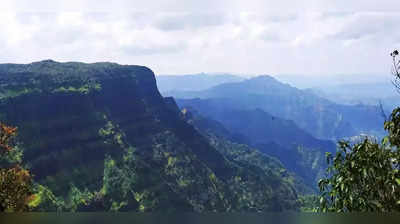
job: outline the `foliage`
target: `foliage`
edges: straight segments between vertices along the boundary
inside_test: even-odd
[[[56,197],[48,187],[39,184],[35,184],[33,192],[34,192],[35,197],[28,204],[29,207],[34,211],[45,211],[50,212],[66,210],[65,208],[65,204],[64,200],[61,199]]]
[[[221,153],[228,158],[270,169],[274,169],[279,174],[282,168],[287,174],[289,170],[298,194],[308,194],[317,192],[316,184],[318,180],[322,175],[325,169],[325,165],[324,152],[319,149],[311,148],[318,146],[321,148],[333,148],[334,144],[329,141],[323,141],[317,140],[296,127],[293,122],[285,121],[279,118],[271,119],[271,115],[260,110],[252,111],[245,111],[221,110],[227,113],[218,113],[205,117],[193,109],[182,108],[182,112],[183,116],[210,140],[211,144]],[[296,142],[310,147],[301,146],[291,143]],[[208,108],[210,112],[214,108]],[[202,113],[208,113],[201,109]],[[254,147],[257,149],[250,149]]]
[[[384,126],[387,131],[388,131],[389,135],[384,140],[386,144],[389,140],[389,142],[391,145],[397,147],[395,148],[399,148],[400,146],[400,107],[398,108],[397,108],[392,111],[391,118],[390,120],[385,122]]]
[[[121,161],[119,165],[109,156],[106,157],[104,167],[104,171],[103,186],[101,190],[102,193],[110,198],[114,201],[121,201],[128,198],[128,197],[133,195],[133,188],[135,181],[135,167],[134,160],[132,152],[133,149],[127,150],[123,160]]]
[[[35,181],[41,185],[34,185],[35,198],[28,204],[33,211],[135,211],[139,212],[160,211],[195,211],[199,212],[216,211],[278,211],[296,209],[296,193],[285,173],[272,166],[277,163],[267,158],[257,160],[257,153],[247,152],[244,147],[228,158],[228,151],[232,148],[226,143],[226,154],[219,151],[191,125],[181,118],[178,110],[170,110],[157,90],[154,74],[146,67],[107,64],[59,63],[48,61],[26,65],[0,65],[0,92],[16,89],[21,91],[9,98],[0,100],[1,119],[19,126],[21,130],[21,140],[24,144],[24,160],[35,175]],[[86,84],[90,81],[100,84],[99,91],[83,94],[87,91]],[[250,164],[253,159],[260,162],[260,167]],[[27,91],[23,88],[41,90],[32,92]],[[271,176],[272,170],[279,171]]]
[[[66,205],[66,209],[69,211],[73,211],[73,212],[77,211],[80,206],[86,206],[91,201],[94,196],[94,194],[87,189],[86,189],[83,191],[82,191],[72,184],[71,185],[69,195]]]
[[[0,157],[0,167],[8,167],[12,165],[13,164],[20,164],[22,161],[23,151],[20,145],[16,144],[13,148],[13,149],[7,152],[3,153]]]
[[[0,211],[6,211],[10,212],[15,211],[26,211],[30,209],[28,205],[35,197],[32,193],[32,179],[29,171],[24,169],[17,164],[12,167],[0,168]],[[12,154],[14,149],[12,143],[15,136],[17,132],[17,128],[13,127],[0,123],[0,142],[1,156],[12,161],[15,157],[18,162],[18,154]]]
[[[306,188],[301,188],[299,193],[304,193],[308,194],[318,192],[317,185],[318,180],[322,177],[326,168],[325,157],[325,152],[333,152],[336,148],[336,144],[331,141],[317,139],[305,131],[300,128],[292,121],[273,116],[265,111],[258,109],[253,110],[233,109],[229,106],[224,105],[222,100],[204,100],[192,99],[194,100],[180,101],[184,105],[193,106],[194,109],[188,108],[191,111],[185,114],[186,118],[192,114],[196,126],[200,129],[211,130],[215,133],[237,143],[246,144],[257,149],[263,153],[276,158],[280,160],[287,169],[297,175],[297,179],[307,185]],[[199,116],[205,116],[208,120],[197,121]]]
[[[392,82],[394,86],[395,86],[397,91],[400,91],[400,60],[397,58],[399,54],[399,51],[397,50],[395,50],[389,55],[392,56],[393,61],[392,72],[395,77],[395,80]]]
[[[399,107],[392,112],[390,120],[386,121],[384,127],[390,134],[383,139],[381,144],[367,138],[360,142],[353,144],[347,141],[339,141],[339,149],[335,156],[327,154],[327,160],[330,165],[327,171],[327,177],[320,180],[319,187],[322,194],[320,200],[321,205],[320,210],[326,212],[326,211],[341,212],[368,211],[378,211],[383,212],[400,211],[400,178],[399,167],[400,154],[398,149],[399,145],[400,118]]]
[[[253,207],[254,211],[261,211],[271,209],[275,211],[280,210],[272,207],[277,207],[283,210],[297,210],[299,206],[296,200],[297,196],[296,188],[297,183],[292,174],[286,170],[282,164],[276,159],[246,145],[234,143],[222,138],[219,138],[208,132],[207,136],[214,147],[236,165],[241,167],[234,177],[230,187],[240,200],[235,205],[244,210],[245,206]],[[280,201],[275,201],[277,197]],[[255,179],[253,175],[258,176]]]
[[[10,142],[12,139],[16,134],[17,128],[15,127],[8,126],[1,123],[0,124],[0,148],[2,149],[2,153],[4,149],[7,152],[12,150],[13,148],[10,144]]]
[[[310,194],[312,195],[300,195],[298,198],[298,202],[300,205],[300,210],[303,212],[317,212],[317,208],[319,205],[319,199],[318,195]]]
[[[58,88],[53,90],[54,92],[69,93],[77,92],[83,94],[87,94],[91,92],[92,91],[100,91],[101,89],[101,85],[98,83],[90,82],[86,84],[82,84],[82,86],[75,87],[73,86],[66,87],[62,86]]]
[[[16,212],[26,211],[29,209],[28,206],[30,200],[34,199],[34,196],[32,194],[31,177],[28,171],[18,166],[17,167],[6,169],[0,168],[0,203],[1,201],[0,209],[1,211]]]
[[[385,212],[400,211],[400,153],[399,149],[400,145],[400,107],[393,110],[389,119],[384,122],[384,129],[388,132],[388,136],[384,137],[380,144],[368,138],[353,144],[348,141],[340,141],[338,150],[335,156],[327,153],[327,161],[330,165],[327,170],[327,177],[320,180],[319,187],[321,192],[320,205],[320,210],[324,212],[328,211],[337,212],[356,212],[374,211]],[[400,87],[399,82],[400,77],[399,72],[400,61],[396,58],[400,53],[396,50],[391,53],[393,60],[393,73],[395,77],[394,85],[399,91]]]
[[[223,127],[219,122],[203,117],[195,112],[183,109],[183,115],[188,122],[196,127],[199,132],[203,134],[214,148],[230,161],[231,165],[239,168],[228,182],[231,191],[233,195],[229,197],[229,201],[236,197],[238,201],[232,203],[232,210],[244,211],[263,211],[294,210],[298,210],[297,193],[295,189],[298,185],[297,181],[291,173],[286,170],[280,161],[244,144],[239,144],[234,142],[230,132]],[[211,174],[209,179],[215,179],[215,175]]]

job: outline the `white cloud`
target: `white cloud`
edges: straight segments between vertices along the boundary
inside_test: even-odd
[[[76,0],[64,1],[26,1],[5,1],[0,12],[0,62],[13,62],[24,63],[51,58],[55,60],[66,61],[78,60],[87,62],[102,61],[111,61],[127,64],[140,64],[148,66],[158,73],[232,72],[239,73],[295,73],[318,74],[343,73],[388,73],[390,60],[388,54],[394,47],[400,47],[400,31],[396,25],[400,18],[400,4],[393,0],[384,3],[370,0],[358,1],[330,0],[288,1],[240,1],[236,0],[172,1],[111,1],[99,0],[80,1]]]
[[[156,28],[166,31],[172,31],[188,29],[197,29],[212,26],[218,26],[223,25],[226,21],[225,14],[219,13],[170,13],[166,14],[162,14],[157,16],[157,20],[154,24]]]

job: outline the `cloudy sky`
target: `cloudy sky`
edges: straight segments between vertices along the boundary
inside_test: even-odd
[[[26,63],[47,59],[62,61],[81,61],[85,62],[110,61],[125,64],[136,64],[149,66],[156,74],[177,74],[207,72],[226,72],[246,74],[295,74],[318,75],[343,74],[386,74],[390,72],[390,51],[400,47],[400,2],[396,0],[347,0],[259,1],[212,0],[182,1],[145,0],[137,1],[95,0],[86,1],[24,0],[2,0],[0,10],[0,63]]]

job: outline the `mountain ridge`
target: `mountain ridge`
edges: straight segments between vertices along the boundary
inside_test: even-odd
[[[202,122],[197,122],[196,126],[203,130],[208,130],[229,140],[235,142],[248,145],[257,149],[265,154],[279,159],[289,171],[295,173],[304,180],[307,185],[315,190],[317,182],[324,172],[326,167],[325,162],[325,152],[335,153],[336,149],[336,145],[333,141],[317,139],[310,134],[300,128],[292,121],[273,116],[260,109],[246,110],[233,109],[226,105],[221,103],[218,99],[190,99],[186,100],[177,100],[179,106],[185,110],[194,111],[199,114],[199,117],[203,116]],[[216,125],[217,121],[221,126]],[[210,119],[215,121],[213,124]]]
[[[364,105],[358,106],[340,105],[318,96],[308,91],[301,90],[286,84],[280,82],[274,78],[269,76],[262,76],[262,77],[245,80],[241,82],[231,83],[226,83],[201,91],[180,91],[170,92],[170,95],[176,98],[189,99],[193,98],[210,99],[218,99],[226,105],[228,101],[231,108],[238,109],[261,109],[275,116],[295,121],[298,126],[318,138],[335,140],[368,132],[374,135],[382,135],[384,131],[381,127],[383,122],[378,107],[368,106]]]
[[[48,61],[25,65],[0,64],[0,119],[19,128],[19,140],[24,153],[23,162],[35,176],[35,180],[38,185],[39,205],[36,209],[42,211],[171,211],[268,211],[297,210],[297,195],[291,184],[277,173],[268,174],[259,169],[251,170],[219,153],[204,136],[197,132],[195,128],[184,120],[168,99],[164,99],[158,91],[154,74],[149,68],[142,66],[120,65],[109,63],[61,63]]]

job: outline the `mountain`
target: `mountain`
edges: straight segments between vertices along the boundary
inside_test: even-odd
[[[398,94],[395,90],[395,88],[391,82],[387,81],[388,82],[380,82],[361,84],[362,83],[346,84],[336,85],[324,87],[323,88],[319,87],[311,88],[310,91],[314,91],[314,93],[320,96],[328,99],[334,102],[341,104],[355,105],[359,104],[374,105],[378,105],[381,103],[385,110],[390,113],[399,103],[399,99]]]
[[[199,73],[201,74],[181,75],[157,75],[156,77],[157,83],[159,87],[160,92],[168,95],[168,92],[173,91],[184,91],[191,90],[195,91],[207,89],[223,83],[236,82],[245,80],[245,78],[236,75],[228,74],[211,74]]]
[[[294,121],[300,128],[305,130],[314,136],[321,139],[330,139],[334,140],[364,133],[379,136],[385,134],[382,128],[383,120],[378,106],[358,105],[344,105],[335,103],[316,95],[309,91],[301,90],[280,82],[270,76],[260,76],[258,77],[234,83],[226,83],[201,91],[178,91],[170,92],[170,95],[179,98],[188,99],[192,98],[211,99],[224,99],[219,101],[230,108],[241,110],[251,110],[259,108],[275,116]]]
[[[185,110],[198,112],[199,116],[203,116],[202,122],[197,122],[196,126],[202,129],[214,131],[215,135],[224,137],[231,141],[249,145],[256,148],[265,154],[278,158],[288,170],[296,174],[303,179],[305,183],[311,188],[316,188],[317,182],[326,169],[325,158],[325,152],[335,152],[336,146],[332,141],[317,139],[297,126],[293,121],[283,119],[273,116],[266,112],[260,109],[250,110],[238,110],[226,105],[219,99],[182,99],[177,101],[179,106]]]
[[[280,118],[272,115],[260,109],[248,110],[239,110],[225,105],[218,99],[178,99],[178,105],[182,108],[193,108],[201,114],[217,121],[237,136],[244,136],[247,140],[253,144],[258,144],[271,142],[275,142],[284,145],[293,144],[316,148],[320,147],[325,149],[328,151],[334,151],[335,147],[334,143],[328,140],[319,140],[297,126],[293,121]]]
[[[287,178],[283,167],[275,168],[275,163],[269,162],[257,167],[228,156],[214,145],[184,118],[175,104],[170,98],[163,98],[158,91],[154,74],[151,70],[143,66],[121,65],[110,63],[97,63],[89,64],[73,62],[63,63],[48,60],[29,64],[0,64],[0,117],[3,122],[18,127],[19,133],[18,139],[19,147],[23,149],[23,163],[33,173],[36,186],[35,210],[42,211],[197,211],[270,211],[297,210],[297,194],[292,181]],[[242,152],[243,157],[249,152]]]
[[[235,130],[229,130],[222,125],[222,123],[202,115],[193,108],[184,108],[183,113],[186,120],[200,131],[200,133],[207,137],[212,145],[216,145],[216,149],[225,155],[249,164],[265,169],[265,164],[268,164],[268,168],[274,167],[274,172],[285,171],[286,177],[293,181],[297,190],[301,194],[306,194],[315,193],[316,187],[317,174],[321,175],[327,167],[319,161],[323,155],[321,150],[315,150],[303,147],[284,147],[274,142],[269,142],[266,144],[253,144],[243,135],[235,133]],[[282,167],[287,167],[290,172],[286,172]],[[313,167],[309,162],[310,158],[314,164]],[[257,149],[248,145],[256,145]],[[311,152],[306,155],[304,152]],[[303,170],[307,172],[302,173]]]

